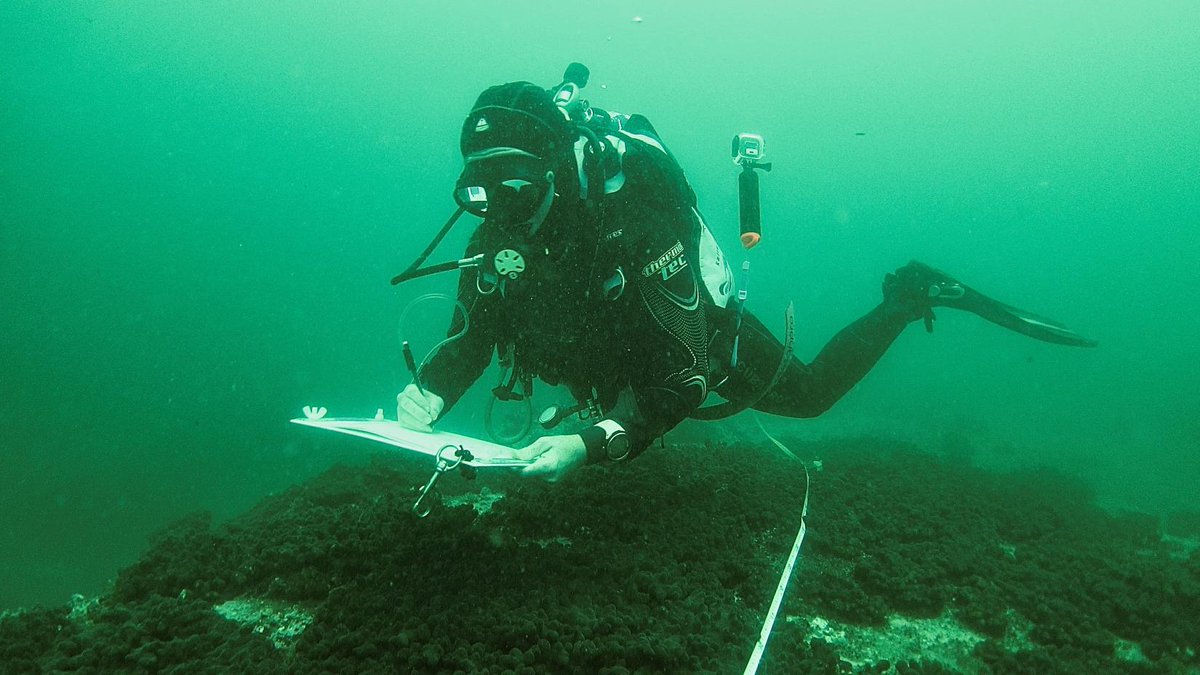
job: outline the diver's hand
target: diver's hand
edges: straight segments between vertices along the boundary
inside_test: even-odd
[[[397,419],[400,424],[410,429],[428,432],[432,431],[432,424],[438,418],[444,407],[444,400],[439,396],[427,390],[423,391],[414,384],[409,384],[397,397]]]
[[[513,456],[519,459],[530,459],[535,461],[520,472],[524,476],[541,478],[551,483],[558,481],[586,462],[587,454],[583,439],[579,434],[541,437],[529,445],[514,452]]]

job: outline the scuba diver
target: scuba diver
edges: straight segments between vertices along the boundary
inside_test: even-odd
[[[459,143],[465,166],[453,190],[459,208],[432,244],[393,284],[434,272],[461,269],[457,307],[447,337],[418,368],[405,348],[414,379],[397,397],[398,420],[407,427],[428,431],[481,375],[497,351],[508,374],[494,393],[499,400],[529,400],[533,378],[568,387],[578,404],[565,410],[548,409],[539,420],[547,430],[570,416],[593,423],[576,434],[546,435],[513,452],[516,458],[534,460],[521,473],[555,481],[583,463],[618,462],[633,458],[685,418],[716,419],[749,408],[786,417],[807,418],[822,414],[865,376],[908,324],[921,319],[931,331],[935,306],[965,310],[1034,338],[1073,346],[1095,346],[1062,325],[987,298],[944,273],[915,261],[884,277],[882,303],[835,335],[810,364],[793,357],[790,307],[786,340],[780,341],[744,307],[745,292],[736,292],[733,274],[700,215],[695,196],[680,167],[646,117],[610,112],[589,106],[580,96],[588,71],[581,64],[571,64],[561,84],[549,90],[525,81],[491,86],[479,96],[463,124]],[[424,268],[420,266],[463,211],[482,218],[462,259]],[[725,402],[701,407],[711,392]]]

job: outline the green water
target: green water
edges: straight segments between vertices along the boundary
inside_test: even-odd
[[[836,330],[877,303],[881,275],[914,257],[946,269],[987,293],[1053,317],[1102,342],[1097,350],[1072,350],[1035,342],[946,310],[932,336],[912,327],[864,382],[821,420],[766,423],[811,435],[895,434],[997,465],[1038,463],[1086,476],[1106,503],[1160,511],[1194,506],[1200,471],[1197,260],[1200,255],[1200,4],[1190,1],[743,3],[618,2],[585,9],[581,3],[503,2],[7,2],[0,10],[0,607],[65,601],[72,592],[94,593],[145,546],[145,535],[184,513],[205,508],[225,517],[367,448],[286,425],[309,402],[352,416],[383,406],[408,380],[396,348],[398,316],[407,302],[425,292],[453,289],[449,276],[389,287],[451,209],[459,123],[479,90],[496,82],[524,78],[551,86],[571,59],[592,67],[590,97],[598,106],[649,115],[680,158],[726,251],[737,253],[735,176],[727,141],[737,131],[762,132],[777,168],[763,179],[766,240],[754,252],[753,310],[777,327],[788,299],[798,303],[797,354],[808,360]],[[430,309],[404,335],[428,348],[446,315]],[[483,385],[447,421],[462,430],[478,429]],[[443,249],[447,257],[462,246],[465,228]],[[751,434],[752,424],[735,420],[726,431]]]

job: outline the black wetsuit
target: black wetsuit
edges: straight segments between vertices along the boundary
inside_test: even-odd
[[[725,382],[714,388],[717,393],[731,401],[756,400],[753,409],[784,416],[805,418],[816,417],[827,410],[866,375],[911,320],[883,303],[836,334],[808,365],[793,357],[777,384],[764,392],[779,366],[784,347],[759,320],[747,312],[740,331],[737,366]],[[719,335],[712,351],[719,351]]]
[[[629,435],[632,456],[687,417],[704,401],[712,381],[718,394],[730,400],[757,400],[756,409],[785,416],[810,417],[822,413],[865,375],[908,322],[881,306],[839,333],[809,366],[793,359],[775,388],[763,395],[783,356],[783,347],[757,319],[747,313],[740,332],[739,363],[735,369],[709,367],[730,362],[732,311],[718,307],[700,279],[693,194],[676,162],[657,147],[629,138],[625,144],[619,187],[603,198],[599,217],[574,198],[557,198],[545,222],[532,240],[511,236],[485,221],[472,238],[466,256],[512,248],[526,257],[527,268],[516,280],[502,281],[496,289],[474,269],[463,272],[458,293],[471,318],[468,332],[436,353],[419,374],[426,388],[443,397],[448,411],[490,363],[494,348],[512,346],[517,367],[550,383],[567,385],[578,397],[595,389],[605,417],[618,423]],[[603,458],[604,431],[594,426],[582,432],[590,462]],[[625,278],[619,293],[601,291],[602,281]],[[459,332],[462,321],[456,317],[449,334]]]

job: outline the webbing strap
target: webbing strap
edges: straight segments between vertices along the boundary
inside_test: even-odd
[[[729,401],[711,406],[696,408],[688,416],[693,419],[708,421],[720,419],[731,416],[754,406],[776,386],[788,369],[793,356],[795,330],[794,311],[794,303],[789,303],[785,313],[785,337],[781,359],[770,382],[751,397],[741,401]]]

